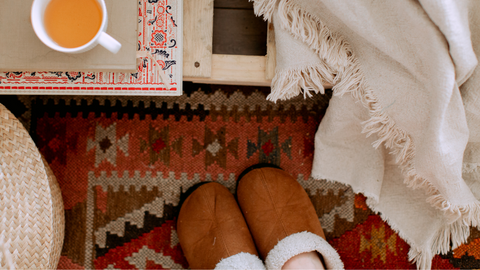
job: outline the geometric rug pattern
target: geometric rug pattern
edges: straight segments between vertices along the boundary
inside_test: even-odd
[[[381,218],[366,206],[365,199],[361,194],[355,195],[349,187],[337,183],[313,180],[310,176],[314,147],[314,134],[328,106],[329,93],[306,99],[300,97],[276,103],[265,101],[270,89],[265,87],[224,86],[184,83],[184,94],[179,97],[34,96],[0,96],[0,102],[12,111],[26,127],[55,174],[61,188],[65,209],[66,223],[65,240],[58,269],[187,269],[188,264],[183,255],[176,232],[176,220],[180,195],[193,185],[201,181],[217,181],[233,192],[238,175],[246,168],[257,163],[271,163],[279,166],[295,177],[306,190],[314,205],[328,241],[337,249],[346,267],[350,269],[415,269],[414,265],[408,262],[407,255],[409,247]],[[441,269],[480,268],[480,231],[473,228],[469,242],[448,253],[434,258],[433,267]]]

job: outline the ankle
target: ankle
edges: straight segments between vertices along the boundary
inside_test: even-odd
[[[299,254],[291,258],[283,265],[282,269],[325,269],[322,263],[318,253],[315,251],[311,251],[313,252],[308,252]]]

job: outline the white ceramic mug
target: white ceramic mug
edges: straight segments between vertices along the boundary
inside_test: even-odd
[[[47,46],[54,50],[66,53],[81,53],[89,50],[99,44],[111,52],[116,53],[120,50],[121,44],[105,32],[107,28],[107,22],[108,22],[106,6],[104,0],[96,0],[100,5],[102,12],[102,21],[99,29],[94,38],[87,43],[79,47],[73,48],[67,48],[60,46],[54,41],[50,37],[47,33],[45,28],[44,17],[45,10],[48,4],[52,0],[34,0],[31,9],[31,22],[34,30],[39,39]]]

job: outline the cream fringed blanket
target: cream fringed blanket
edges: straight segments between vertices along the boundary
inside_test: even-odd
[[[480,0],[412,0],[390,1],[352,0],[255,0],[255,12],[274,22],[277,51],[277,68],[269,100],[287,99],[302,93],[306,96],[324,91],[322,84],[333,84],[334,96],[316,134],[315,151],[312,174],[313,178],[337,181],[351,185],[355,192],[365,193],[369,206],[376,211],[412,246],[409,255],[419,268],[431,268],[431,260],[435,254],[444,253],[466,241],[470,231],[468,227],[480,225],[480,169],[480,98],[480,70],[477,66],[477,57],[480,53]]]

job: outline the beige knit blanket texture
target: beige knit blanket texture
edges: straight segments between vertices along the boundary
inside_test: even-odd
[[[306,97],[324,92],[323,84],[332,84],[334,94],[316,134],[312,176],[317,179],[325,179],[348,184],[358,193],[368,196],[367,204],[375,211],[410,245],[409,258],[421,269],[430,269],[433,256],[456,248],[467,240],[471,226],[480,226],[480,149],[480,71],[476,57],[480,52],[480,0],[417,0],[385,1],[361,0],[254,0],[255,13],[274,23],[277,54],[276,75],[272,82],[272,92],[268,98],[273,101],[287,99],[302,94]]]

